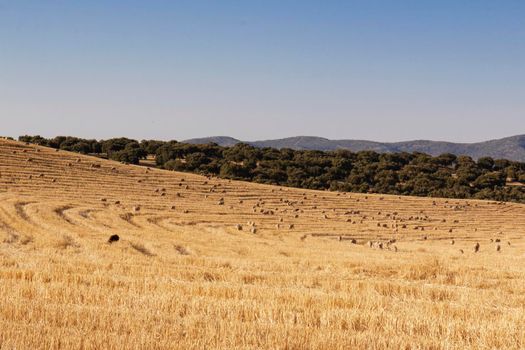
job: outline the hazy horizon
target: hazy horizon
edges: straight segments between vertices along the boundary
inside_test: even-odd
[[[267,1],[263,3],[227,1],[120,1],[90,2],[34,1],[12,2],[0,0],[0,134],[15,137],[25,134],[39,134],[45,137],[64,135],[101,139],[122,136],[138,139],[182,140],[220,135],[250,141],[302,136],[394,142],[413,140],[427,140],[471,143],[525,134],[525,1],[475,2],[441,1],[369,2],[347,1]]]

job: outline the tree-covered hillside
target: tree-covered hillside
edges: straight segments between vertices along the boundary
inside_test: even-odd
[[[240,143],[230,147],[222,147],[215,144],[190,144],[173,141],[166,142],[153,140],[138,141],[124,138],[97,141],[70,137],[43,138],[39,136],[21,136],[18,140],[86,154],[95,154],[119,161],[136,164],[149,155],[154,155],[156,165],[163,169],[191,172],[262,183],[313,189],[357,192],[456,198],[470,198],[525,202],[525,163],[487,157],[482,157],[475,161],[470,157],[445,153],[434,157],[424,153],[379,153],[372,151],[351,152],[346,150],[322,151],[262,148]]]

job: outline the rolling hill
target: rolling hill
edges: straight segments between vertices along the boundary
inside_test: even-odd
[[[437,141],[420,140],[390,143],[386,143],[362,140],[331,140],[319,137],[303,136],[280,139],[260,141],[242,141],[229,137],[213,137],[193,139],[187,140],[183,142],[200,144],[213,142],[223,146],[231,146],[237,143],[242,142],[258,147],[287,148],[299,150],[314,150],[331,151],[339,149],[347,149],[353,151],[372,150],[380,153],[391,152],[421,152],[436,156],[445,153],[450,153],[458,155],[468,155],[475,159],[485,156],[489,156],[498,159],[507,159],[516,161],[525,162],[525,135],[519,135],[510,137],[482,142],[474,143],[457,143]]]
[[[0,330],[0,348],[5,349],[323,349],[476,348],[521,349],[525,343],[525,254],[525,205],[473,200],[453,200],[306,190],[234,181],[136,166],[14,141],[0,140]],[[111,235],[119,235],[119,241],[107,242]]]

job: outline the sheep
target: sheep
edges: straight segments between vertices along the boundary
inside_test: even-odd
[[[475,253],[479,252],[480,246],[479,242],[478,241],[474,247],[474,251]]]
[[[237,223],[236,228],[238,231],[242,231],[243,228],[242,225],[238,224]]]
[[[497,244],[496,249],[497,252],[500,252],[501,251],[501,247],[500,244]]]
[[[455,240],[451,240],[451,245],[454,245],[455,244]]]

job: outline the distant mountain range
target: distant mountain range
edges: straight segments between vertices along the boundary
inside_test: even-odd
[[[313,150],[330,151],[340,149],[347,149],[353,151],[372,150],[380,153],[401,152],[423,152],[435,156],[444,153],[450,153],[458,155],[468,155],[475,159],[485,156],[493,157],[495,159],[507,159],[516,161],[525,162],[525,135],[520,135],[505,138],[474,143],[457,143],[437,141],[421,140],[387,143],[362,140],[332,140],[320,137],[304,136],[292,137],[281,139],[258,141],[242,141],[231,137],[223,136],[190,139],[183,142],[197,144],[215,143],[221,146],[232,146],[238,143],[246,143],[257,147],[288,148],[296,150]]]

